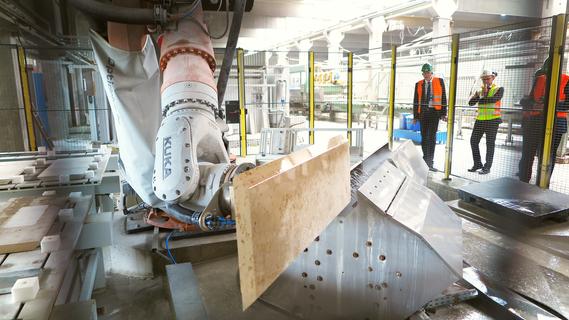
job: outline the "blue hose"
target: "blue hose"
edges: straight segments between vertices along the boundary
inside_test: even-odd
[[[173,264],[177,264],[177,263],[170,250],[169,245],[169,240],[171,236],[175,231],[176,230],[172,230],[168,235],[165,240],[165,245],[167,252],[168,256],[171,260]]]

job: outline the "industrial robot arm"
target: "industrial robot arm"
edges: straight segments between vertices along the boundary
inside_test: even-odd
[[[165,32],[160,38],[160,67],[163,72],[163,82],[161,90],[161,99],[163,119],[156,138],[156,153],[153,180],[153,189],[157,197],[167,203],[166,212],[182,222],[197,224],[203,229],[213,229],[220,224],[229,223],[223,218],[231,213],[227,186],[231,181],[234,175],[251,166],[247,165],[238,167],[229,163],[229,158],[222,139],[222,132],[227,130],[225,123],[219,118],[217,93],[213,76],[216,67],[212,44],[203,21],[201,6],[184,10],[193,10],[190,18],[184,19],[183,13],[180,20],[175,22],[177,26],[176,30]]]

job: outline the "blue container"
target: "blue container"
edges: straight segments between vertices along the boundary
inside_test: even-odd
[[[407,124],[407,120],[410,116],[412,119],[412,115],[409,113],[401,113],[399,117],[400,121],[400,124],[399,129],[405,130],[408,129]]]
[[[406,125],[407,130],[415,131],[419,131],[421,130],[420,125],[420,123],[418,122],[414,124],[413,123],[413,117],[411,116],[406,119],[407,122]]]

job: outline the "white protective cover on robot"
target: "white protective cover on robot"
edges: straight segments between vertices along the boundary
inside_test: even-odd
[[[104,84],[104,88],[110,104],[115,125],[120,152],[121,168],[128,182],[142,200],[146,203],[155,207],[161,207],[162,201],[155,196],[152,187],[152,177],[154,168],[155,148],[155,140],[162,117],[160,106],[160,71],[154,45],[147,35],[143,49],[139,52],[130,52],[112,47],[108,42],[95,32],[91,31],[90,36],[98,68]]]

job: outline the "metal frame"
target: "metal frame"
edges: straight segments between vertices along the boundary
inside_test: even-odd
[[[397,52],[397,46],[392,44],[391,53],[391,70],[389,92],[389,102],[388,125],[388,139],[389,149],[392,150],[393,146],[393,132],[394,128],[395,94],[396,68]]]
[[[315,106],[314,89],[315,91],[314,82],[315,75],[314,64],[314,52],[310,50],[309,55],[309,63],[308,67],[309,87],[309,128],[314,130],[315,114]],[[309,131],[309,143],[312,144],[315,142],[314,131]]]
[[[454,127],[455,111],[456,101],[458,62],[459,47],[460,35],[455,33],[452,37],[451,49],[452,47],[451,56],[451,76],[450,81],[448,109],[447,122],[447,139],[445,151],[445,157],[444,180],[450,180],[450,176],[452,168],[452,156],[454,136]]]
[[[33,119],[31,99],[28,79],[26,67],[26,58],[24,48],[20,47],[17,48],[20,76],[24,106],[24,111],[25,113],[29,150],[36,150],[37,146],[36,141],[35,132],[33,124]]]
[[[353,96],[353,53],[349,51],[348,55],[347,84],[347,128],[350,129],[352,128],[353,116],[353,108],[352,104]],[[352,142],[352,136],[351,131],[348,131],[347,135],[350,146]]]
[[[549,55],[552,61],[550,73],[548,76],[547,111],[545,122],[545,128],[543,146],[540,168],[537,179],[538,183],[541,188],[549,188],[551,162],[556,160],[551,158],[552,140],[554,132],[554,126],[556,114],[556,110],[559,81],[561,73],[561,67],[565,43],[566,30],[565,17],[564,13],[554,17],[552,25],[552,29],[551,33],[553,37],[550,48]]]
[[[243,157],[247,156],[247,143],[246,118],[245,95],[245,90],[244,67],[244,50],[241,48],[237,48],[237,58],[238,80],[238,90],[240,113],[240,120],[239,124],[240,132],[240,155]]]

